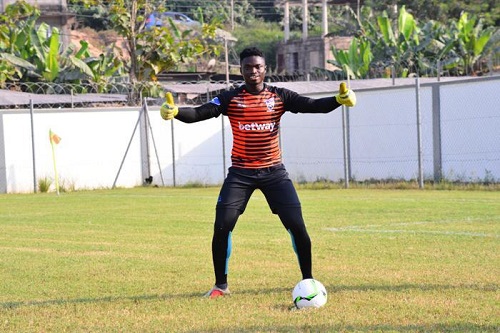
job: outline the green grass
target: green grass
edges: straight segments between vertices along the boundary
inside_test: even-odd
[[[256,191],[234,231],[229,280],[233,296],[209,301],[201,297],[213,284],[210,244],[218,188],[151,188],[146,188],[69,192],[57,196],[53,193],[0,195],[0,332],[498,332],[500,328],[500,191],[449,191],[358,189],[299,189],[304,215],[313,244],[313,267],[315,277],[325,285],[329,293],[327,306],[315,310],[297,311],[292,309],[291,291],[300,278],[297,260],[289,237],[276,216],[271,214],[262,193]]]

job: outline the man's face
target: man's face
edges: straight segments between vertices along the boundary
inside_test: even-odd
[[[241,63],[241,67],[240,71],[244,78],[245,82],[250,85],[256,85],[260,84],[264,81],[266,70],[265,59],[261,57],[257,56],[251,56],[243,59]]]

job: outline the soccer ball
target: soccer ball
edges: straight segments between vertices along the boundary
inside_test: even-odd
[[[326,304],[327,300],[327,291],[322,283],[314,279],[304,279],[299,282],[294,288],[292,294],[294,305],[299,309],[311,307],[318,308]]]

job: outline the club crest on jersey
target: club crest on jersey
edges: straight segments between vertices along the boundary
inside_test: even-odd
[[[267,106],[267,110],[268,112],[272,112],[274,111],[275,101],[274,97],[271,98],[266,100],[265,102]]]
[[[219,106],[221,105],[220,101],[218,97],[214,97],[209,103],[215,104],[215,105]]]

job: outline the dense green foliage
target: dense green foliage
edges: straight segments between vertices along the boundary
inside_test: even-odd
[[[146,30],[144,13],[152,10],[151,4],[146,1],[119,1],[109,2],[89,0],[85,3],[91,6],[105,7],[108,14],[108,23],[126,42],[127,57],[123,57],[121,50],[112,44],[97,57],[92,57],[88,51],[88,41],[81,41],[79,50],[72,44],[63,49],[59,30],[44,23],[37,23],[41,13],[34,7],[22,1],[9,5],[0,17],[0,67],[3,71],[0,77],[0,85],[10,82],[21,81],[48,82],[52,83],[61,82],[77,83],[88,82],[98,86],[97,91],[106,91],[106,85],[112,77],[126,73],[132,86],[146,82],[142,95],[156,96],[162,92],[155,83],[157,75],[162,71],[172,69],[180,63],[190,61],[206,54],[218,54],[221,46],[214,40],[217,23],[201,24],[198,30],[179,27],[170,20],[169,25]],[[134,88],[130,99],[132,103],[138,102],[139,92]]]
[[[360,2],[359,13],[371,18],[376,17],[386,11],[391,18],[397,18],[398,10],[403,6],[418,20],[422,22],[431,20],[445,23],[452,19],[458,20],[463,12],[467,12],[471,15],[482,19],[486,26],[500,26],[500,7],[495,0],[460,0],[456,1],[422,0],[400,1],[365,0]],[[165,6],[165,10],[177,11],[196,17],[201,12],[206,21],[216,18],[221,20],[229,28],[232,21],[235,25],[242,25],[249,28],[261,21],[274,23],[282,25],[284,11],[282,6],[276,6],[276,0],[177,0],[177,1],[157,2]],[[350,35],[357,31],[358,25],[354,16],[359,11],[353,0],[350,6],[340,5],[329,5],[329,29],[331,33]],[[108,15],[105,7],[100,5],[84,6],[84,1],[71,1],[72,5],[70,7],[77,15],[78,22],[86,26],[90,26],[97,30],[110,28]],[[309,29],[312,35],[320,34],[321,6],[309,6]],[[302,11],[300,5],[292,6],[290,8],[290,23],[292,31],[302,31]],[[231,13],[231,2],[234,4]],[[155,6],[153,1],[151,6]]]
[[[170,18],[163,27],[146,28],[146,17],[154,11],[160,12],[166,10],[162,4],[143,0],[121,0],[112,2],[97,0],[77,1],[79,8],[89,8],[93,7],[104,8],[108,14],[109,26],[125,39],[130,58],[128,69],[129,77],[131,82],[151,80],[155,81],[157,76],[160,72],[174,68],[179,63],[193,60],[205,54],[218,54],[220,48],[214,40],[216,36],[215,32],[219,21],[214,20],[207,24],[203,19],[198,27],[177,26]]]
[[[394,68],[397,77],[405,77],[410,73],[415,73],[421,76],[437,76],[439,71],[447,71],[453,75],[467,75],[479,73],[483,70],[480,60],[485,54],[486,47],[496,30],[494,27],[484,28],[482,22],[475,17],[469,17],[468,13],[463,13],[458,20],[449,20],[448,26],[436,21],[428,21],[421,24],[404,6],[400,9],[398,18],[391,19],[386,12],[376,18],[376,23],[365,19],[361,20],[360,32],[353,40],[348,51],[332,49],[336,60],[330,62],[339,67],[346,70],[350,76],[357,78],[365,78],[375,75],[383,76],[388,68]],[[494,45],[490,44],[489,53],[494,52]],[[437,68],[437,61],[441,62],[441,67]]]
[[[101,87],[114,75],[120,74],[122,67],[121,60],[110,55],[113,45],[100,58],[91,58],[88,49],[88,43],[82,41],[78,49],[75,45],[70,45],[63,49],[59,29],[37,21],[41,13],[34,7],[29,5],[25,2],[18,2],[8,6],[0,18],[0,63],[5,69],[0,80],[2,86],[6,81],[41,82],[57,83],[62,82],[80,83],[84,81],[90,81]]]
[[[364,0],[364,7],[369,8],[375,13],[380,13],[385,10],[389,11],[390,7],[395,4],[399,6],[406,6],[409,12],[413,14],[418,21],[427,21],[432,20],[444,23],[451,19],[459,19],[463,12],[467,12],[474,16],[481,17],[487,26],[500,26],[500,7],[497,0],[463,0],[453,1],[431,0],[413,0],[399,1]],[[394,16],[397,16],[397,11],[393,11]]]
[[[452,75],[464,75],[482,71],[480,59],[487,52],[491,53],[495,49],[495,45],[486,45],[494,31],[493,26],[499,23],[500,11],[494,0],[484,1],[456,1],[451,3],[434,0],[390,1],[367,0],[360,2],[360,9],[354,1],[349,5],[329,5],[329,34],[340,35],[357,36],[358,40],[354,42],[349,52],[332,50],[337,57],[336,64],[350,71],[356,72],[355,77],[385,76],[388,68],[394,65],[397,76],[405,76],[411,73],[418,73],[422,75],[438,75],[437,62],[441,62],[442,70]],[[225,29],[232,31],[238,40],[234,48],[235,54],[248,45],[257,45],[264,50],[271,68],[276,68],[276,50],[283,35],[283,5],[276,5],[276,1],[252,0],[217,1],[211,0],[181,0],[165,3],[165,9],[182,12],[195,17],[202,17],[206,19],[217,19],[225,23]],[[290,11],[290,25],[292,37],[300,37],[302,26],[302,10],[299,2],[291,2]],[[317,5],[309,7],[309,35],[322,35],[321,25],[322,7]],[[402,12],[407,20],[404,26],[398,26]],[[463,27],[463,21],[467,21],[465,31]]]
[[[263,51],[266,57],[266,61],[270,71],[276,68],[276,60],[275,53],[279,43],[283,40],[283,32],[279,25],[275,23],[269,23],[263,22],[252,28],[252,33],[248,33],[248,29],[241,27],[234,30],[234,36],[239,40],[235,47],[235,52],[239,54],[243,49],[249,45],[257,46]]]
[[[398,8],[406,6],[407,10],[418,20],[422,21],[433,20],[444,23],[451,19],[458,19],[464,11],[476,16],[481,17],[487,26],[500,26],[500,7],[497,0],[461,0],[453,1],[431,0],[393,0],[389,1],[377,0],[361,0],[360,5],[373,16],[379,16],[383,11],[392,12],[393,17],[397,17]],[[270,0],[233,0],[235,16],[235,21],[240,24],[253,21],[254,17],[261,20],[270,22],[281,23],[283,16],[283,8],[275,6],[276,1]],[[199,8],[203,8],[203,12],[210,16],[221,15],[229,20],[231,7],[231,0],[177,0],[167,2],[167,6],[171,10],[183,12],[193,15]],[[301,1],[289,1],[299,5],[291,7],[291,18],[292,29],[302,30],[301,13]],[[339,19],[346,14],[346,5],[330,5],[330,19]],[[310,28],[313,29],[321,19],[321,6],[310,7]],[[356,1],[350,1],[350,9],[357,13]]]

